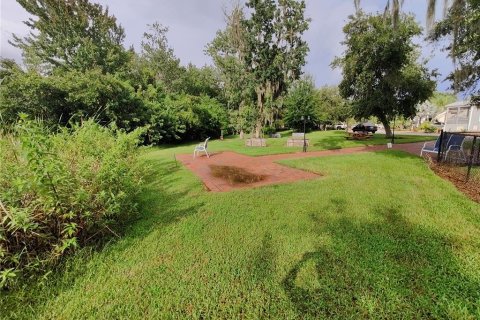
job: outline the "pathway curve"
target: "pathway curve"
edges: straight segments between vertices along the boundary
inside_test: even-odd
[[[177,157],[185,166],[196,174],[203,182],[208,190],[214,192],[224,192],[236,189],[243,189],[273,184],[293,182],[299,180],[305,180],[319,178],[318,174],[284,166],[277,163],[278,160],[338,155],[378,151],[387,149],[385,145],[377,145],[375,146],[366,146],[331,150],[307,152],[302,152],[261,156],[253,157],[228,151],[212,154],[209,158],[202,156],[193,159],[191,154],[187,154],[177,155]],[[249,184],[232,185],[223,179],[215,177],[211,174],[210,165],[233,166],[242,168],[254,174],[266,175],[265,179],[261,181]],[[419,143],[400,144],[394,145],[394,149],[404,151],[418,156],[424,143]]]

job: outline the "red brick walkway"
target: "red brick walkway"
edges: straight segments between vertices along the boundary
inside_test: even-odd
[[[232,152],[222,152],[211,155],[209,159],[203,155],[193,160],[191,153],[176,156],[183,164],[197,175],[204,183],[207,189],[214,192],[223,192],[236,189],[249,188],[273,184],[293,182],[299,180],[305,180],[317,178],[319,175],[309,172],[280,165],[276,161],[288,159],[329,156],[385,150],[387,146],[381,145],[370,146],[311,152],[304,153],[300,152],[295,153],[271,155],[252,157]],[[215,177],[211,174],[210,165],[233,166],[242,168],[254,174],[260,174],[268,176],[264,180],[250,184],[232,185],[220,178]],[[399,144],[394,146],[394,149],[404,151],[418,156],[424,143]]]

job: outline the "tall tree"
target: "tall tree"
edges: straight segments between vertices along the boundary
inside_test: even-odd
[[[223,94],[227,103],[228,109],[239,118],[237,122],[242,122],[242,129],[247,126],[247,119],[240,119],[244,114],[248,119],[250,116],[250,112],[241,112],[245,106],[251,105],[254,94],[254,88],[253,79],[245,67],[245,60],[247,47],[246,42],[246,31],[242,23],[245,19],[244,8],[238,3],[233,6],[230,12],[225,11],[226,29],[218,31],[214,39],[207,46],[206,52],[211,56],[214,63],[220,74],[221,81],[223,85]]]
[[[251,16],[243,21],[246,36],[245,65],[246,69],[252,76],[256,94],[256,112],[255,137],[259,137],[265,124],[266,114],[273,106],[276,99],[286,92],[289,84],[300,77],[309,45],[302,38],[302,33],[308,29],[309,20],[304,17],[305,1],[283,0],[278,0],[278,3],[273,0],[249,0],[246,4],[251,12]]]
[[[284,120],[287,126],[297,131],[303,130],[304,120],[305,122],[305,128],[309,131],[318,125],[322,119],[318,108],[319,102],[315,90],[315,86],[312,78],[306,76],[306,78],[295,81],[292,85],[290,90],[285,98],[285,104],[286,110]]]
[[[22,50],[27,65],[33,65],[37,70],[40,64],[43,70],[48,72],[55,68],[84,71],[93,67],[99,68],[104,72],[114,72],[125,64],[128,59],[128,55],[122,45],[125,36],[123,28],[117,24],[116,18],[100,5],[91,3],[87,0],[17,0],[20,5],[34,17],[24,22],[32,31],[29,35],[23,38],[13,35],[13,39],[10,43]]]
[[[141,57],[145,64],[145,66],[151,73],[154,80],[160,82],[169,89],[171,90],[173,82],[179,78],[182,71],[180,64],[180,60],[174,55],[174,51],[168,44],[168,40],[166,36],[168,29],[156,21],[153,25],[148,25],[149,31],[144,33],[142,42],[141,43]]]
[[[421,29],[411,16],[401,15],[396,29],[391,27],[391,15],[387,16],[387,22],[382,15],[368,15],[361,13],[350,17],[350,22],[343,28],[346,38],[343,43],[346,48],[344,55],[334,61],[333,65],[342,68],[343,78],[340,85],[340,92],[343,97],[352,101],[354,115],[359,118],[378,117],[385,127],[387,135],[391,136],[390,122],[394,117],[399,115],[408,118],[414,116],[416,111],[416,105],[425,101],[431,96],[435,87],[435,83],[432,79],[435,73],[430,73],[423,65],[417,63],[418,53],[418,46],[414,45],[412,39],[421,34]]]
[[[352,117],[352,107],[350,103],[340,95],[339,87],[335,86],[325,86],[315,91],[318,98],[318,113],[321,114],[324,122],[338,123],[339,122],[346,122],[348,118]]]

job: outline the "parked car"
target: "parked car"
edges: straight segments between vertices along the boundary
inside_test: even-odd
[[[348,126],[344,123],[339,123],[335,125],[335,129],[338,130],[345,130],[347,127]]]
[[[375,133],[378,129],[379,128],[375,125],[371,123],[361,123],[363,124],[358,124],[351,129],[355,132],[361,131],[366,132],[370,132]]]

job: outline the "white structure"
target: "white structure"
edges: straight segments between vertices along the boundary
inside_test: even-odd
[[[440,113],[437,115],[436,115],[434,119],[435,123],[439,123],[443,125],[445,124],[446,117],[447,111],[443,111],[445,112]]]
[[[431,102],[427,101],[417,106],[417,113],[413,120],[414,124],[415,127],[419,127],[425,122],[431,121],[434,116],[436,112],[436,108]]]
[[[480,106],[472,104],[468,101],[460,101],[453,103],[446,106],[447,110],[446,111],[444,130],[448,132],[474,131],[480,131]]]

